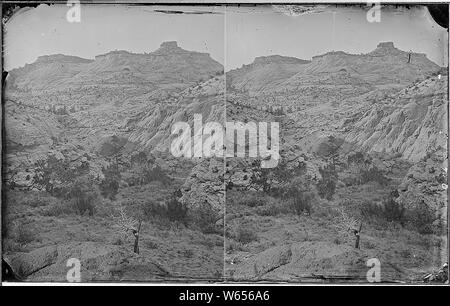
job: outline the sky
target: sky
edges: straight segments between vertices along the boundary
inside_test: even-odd
[[[315,56],[331,51],[343,51],[354,54],[367,53],[375,49],[379,42],[392,41],[396,47],[402,50],[428,54],[428,58],[440,65],[447,65],[448,32],[434,21],[425,8],[405,9],[381,8],[380,22],[368,23],[366,16],[369,8],[334,8],[323,12],[296,16],[288,15],[278,10],[263,8],[227,9],[226,20],[227,52],[226,50],[227,69],[233,69],[252,62],[256,56],[263,56],[275,54],[295,57],[308,60]]]
[[[73,55],[85,58],[93,58],[97,55],[106,53],[113,50],[125,50],[136,53],[151,52],[159,48],[161,42],[176,40],[183,49],[210,53],[213,58],[223,64],[224,48],[224,18],[219,8],[190,7],[189,11],[212,11],[218,14],[167,14],[153,11],[163,7],[110,5],[103,5],[81,4],[81,17],[79,23],[69,23],[65,17],[70,7],[63,5],[41,5],[34,9],[29,9],[14,15],[6,24],[6,32],[4,36],[4,47],[5,51],[4,60],[5,70],[20,67],[27,63],[33,63],[39,55],[60,54]],[[170,7],[171,10],[177,10],[177,7]]]
[[[187,50],[211,53],[211,57],[224,65],[226,70],[238,68],[253,61],[255,57],[275,54],[307,59],[334,50],[357,54],[371,52],[381,41],[392,41],[396,47],[402,50],[424,53],[432,60],[440,65],[447,65],[448,32],[433,21],[427,10],[423,8],[407,9],[403,8],[397,9],[382,7],[379,23],[371,23],[367,21],[366,15],[368,8],[361,7],[345,8],[329,8],[320,13],[306,14],[296,16],[269,6],[247,7],[182,7],[99,5],[81,5],[81,23],[69,23],[66,19],[66,14],[70,7],[63,5],[41,5],[36,8],[23,9],[17,13],[7,22],[4,38],[4,64],[7,71],[35,61],[38,56],[58,53],[89,58],[114,50],[124,50],[139,53],[155,51],[163,41],[177,40],[179,46]],[[154,10],[183,10],[189,12],[212,12],[215,14],[165,14]]]

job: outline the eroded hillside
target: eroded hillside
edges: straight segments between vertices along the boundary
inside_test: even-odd
[[[379,259],[385,267],[383,279],[387,281],[400,280],[417,281],[425,271],[441,265],[446,260],[445,250],[448,241],[445,235],[447,196],[446,191],[448,83],[447,69],[440,67],[421,54],[399,50],[390,42],[379,43],[374,51],[359,55],[336,51],[313,57],[311,61],[297,62],[289,72],[279,62],[289,65],[292,59],[276,57],[277,62],[256,60],[250,65],[231,71],[227,78],[227,117],[240,122],[280,121],[281,161],[276,169],[261,169],[258,159],[227,159],[227,217],[227,275],[236,280],[279,280],[288,281],[330,279],[364,280],[365,261],[373,256]],[[363,229],[361,235],[362,244],[355,248],[353,237],[341,228],[358,230],[359,223]]]

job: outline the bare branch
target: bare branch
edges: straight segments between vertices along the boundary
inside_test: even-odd
[[[138,231],[137,227],[139,222],[135,219],[134,218],[127,215],[123,207],[124,206],[119,205],[119,207],[115,210],[117,211],[117,215],[112,215],[112,219],[114,220],[115,226],[114,224],[115,227],[120,229],[122,232],[126,233],[130,232],[134,234]]]
[[[359,227],[358,220],[355,219],[348,215],[345,211],[344,207],[339,207],[338,209],[340,216],[338,217],[338,221],[336,226],[339,232],[346,235],[351,236],[358,232],[359,231]]]

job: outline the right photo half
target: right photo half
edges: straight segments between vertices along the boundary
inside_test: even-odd
[[[405,283],[431,282],[448,273],[447,172],[448,159],[448,31],[432,18],[427,6],[335,6],[268,5],[264,6],[227,6],[225,16],[226,134],[226,185],[224,278],[230,282],[349,283],[396,282]]]

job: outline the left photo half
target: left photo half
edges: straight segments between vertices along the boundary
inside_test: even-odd
[[[4,281],[49,282],[217,282],[223,281],[225,192],[224,183],[224,160],[222,154],[213,154],[220,146],[219,137],[225,119],[224,34],[224,9],[219,6],[136,6],[101,4],[83,4],[76,6],[42,4],[34,7],[3,7],[3,74],[2,104],[3,108],[2,193],[2,261]]]

